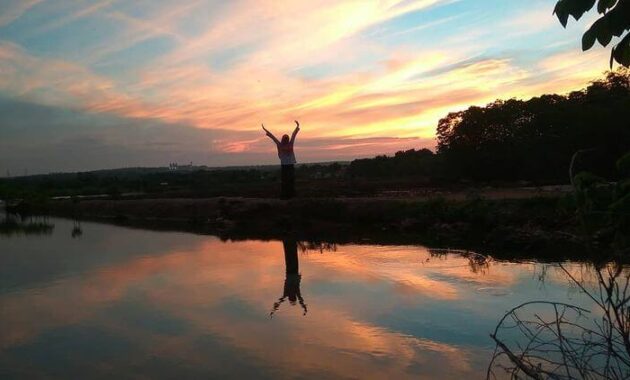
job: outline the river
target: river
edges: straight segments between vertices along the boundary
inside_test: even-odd
[[[75,379],[198,378],[386,378],[485,379],[497,343],[490,337],[505,312],[528,301],[561,302],[585,309],[582,322],[589,329],[602,315],[597,304],[584,290],[598,290],[598,272],[590,263],[552,263],[499,261],[477,253],[411,246],[318,243],[297,241],[288,236],[283,241],[223,241],[217,237],[181,232],[156,231],[53,218],[37,218],[26,221],[15,220],[0,231],[0,379],[46,378]],[[550,304],[536,303],[518,315],[523,318],[556,318]],[[508,346],[523,336],[507,327],[500,337]],[[496,378],[509,378],[509,374],[493,363]]]

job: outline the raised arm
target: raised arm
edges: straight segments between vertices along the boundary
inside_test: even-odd
[[[265,128],[264,124],[260,124],[262,125],[262,129],[266,132],[266,135],[270,138],[278,145],[280,143],[278,139],[269,131]]]
[[[300,126],[298,121],[296,120],[295,119],[296,127],[293,132],[291,138],[290,142],[293,143],[294,143],[295,139],[297,135],[300,130]]]

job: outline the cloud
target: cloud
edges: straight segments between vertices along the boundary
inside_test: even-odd
[[[181,123],[167,123],[157,118],[129,118],[106,113],[92,113],[69,108],[40,105],[0,97],[0,173],[23,173],[25,169],[31,174],[65,171],[77,171],[140,166],[166,166],[168,162],[190,162],[212,166],[263,164],[272,164],[277,161],[275,148],[260,130],[250,131],[241,131],[226,129],[204,129]],[[422,147],[434,147],[432,139],[386,137],[382,138],[305,138],[298,136],[299,148],[297,155],[301,162],[341,160],[370,156],[379,153]],[[283,132],[277,127],[274,132]]]
[[[456,20],[464,18],[467,15],[463,14],[457,14],[459,15],[450,16],[441,18],[405,29],[396,32],[381,34],[377,37],[388,37],[388,38],[401,36],[403,35],[412,34],[445,24],[450,23]]]
[[[573,49],[555,52],[537,62],[534,68],[536,75],[529,76],[519,87],[514,89],[515,93],[535,94],[554,93],[566,93],[584,88],[593,80],[601,77],[603,73],[609,69],[608,65],[609,53],[606,49],[601,48],[598,48],[585,52]]]
[[[70,106],[77,108],[89,108],[97,104],[106,104],[110,102],[126,102],[126,107],[132,107],[132,100],[117,90],[114,81],[95,74],[88,69],[80,65],[60,59],[43,58],[30,54],[17,44],[5,41],[0,41],[0,92],[17,97],[23,97],[36,100],[48,104]]]
[[[30,9],[36,5],[42,2],[44,0],[3,0],[0,4],[0,27],[5,26],[11,23],[17,19]]]
[[[249,44],[257,44],[257,51],[248,58],[260,65],[275,64],[284,67],[291,66],[306,58],[311,59],[323,49],[352,36],[367,28],[407,13],[422,10],[448,1],[442,0],[386,1],[374,2],[319,0],[315,2],[290,1],[279,4],[273,1],[250,0],[235,2],[232,6],[222,9],[225,13],[221,19],[195,38],[191,39],[169,55],[166,60],[171,63],[179,63],[223,49]]]
[[[500,26],[502,28],[508,29],[512,31],[509,35],[511,37],[521,36],[534,33],[540,33],[552,27],[558,27],[559,23],[555,15],[553,15],[552,8],[548,8],[541,7],[539,8],[534,8],[520,13],[513,17],[502,22]]]
[[[69,14],[59,18],[51,20],[51,21],[33,29],[28,32],[27,35],[31,36],[44,33],[49,32],[80,19],[94,14],[102,9],[106,8],[115,3],[116,0],[106,0],[98,2],[92,4],[88,4],[80,8]]]
[[[538,96],[542,93],[576,89],[602,72],[608,59],[599,59],[603,49],[586,53],[564,51],[560,42],[566,41],[565,29],[545,29],[554,21],[546,8],[505,7],[504,13],[462,1],[434,0],[381,1],[377,2],[320,0],[314,2],[294,1],[283,2],[244,0],[229,2],[204,0],[182,3],[159,1],[141,3],[106,0],[97,2],[66,2],[53,14],[67,14],[25,31],[26,38],[0,41],[0,93],[9,98],[81,111],[86,115],[109,114],[125,120],[153,121],[186,129],[206,129],[214,147],[228,156],[216,162],[242,163],[241,157],[257,158],[271,150],[261,150],[258,131],[261,121],[277,129],[299,118],[304,126],[300,141],[349,140],[332,146],[348,146],[347,151],[321,146],[321,151],[345,156],[346,151],[361,155],[369,153],[358,140],[369,138],[415,138],[421,146],[430,146],[438,120],[449,112],[501,98]],[[53,46],[56,38],[66,38],[69,31],[89,35],[70,51],[38,51],[39,45]],[[539,52],[531,56],[511,45],[513,30],[539,31],[542,26],[546,32],[519,37],[524,50],[543,45]],[[44,18],[52,3],[30,9],[34,16]],[[106,32],[91,37],[85,28],[88,21]],[[382,152],[370,144],[370,151],[384,153],[397,144],[384,144]],[[302,157],[325,157],[313,150]],[[432,28],[448,22],[453,28]],[[407,33],[415,38],[396,38]],[[105,135],[99,140],[109,146]]]

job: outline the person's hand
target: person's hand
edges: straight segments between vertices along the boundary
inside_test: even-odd
[[[300,125],[298,121],[296,120],[293,121],[296,123],[296,130],[299,131],[300,129]]]
[[[267,136],[270,136],[270,132],[265,128],[264,124],[261,124],[262,128],[266,133]]]

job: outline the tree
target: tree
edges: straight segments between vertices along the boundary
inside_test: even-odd
[[[611,41],[613,36],[618,37],[625,35],[617,45],[612,48],[610,63],[612,69],[613,60],[626,67],[630,67],[630,33],[626,33],[630,28],[630,0],[559,0],[556,5],[554,12],[563,26],[566,27],[569,17],[572,16],[575,20],[579,20],[583,15],[597,5],[597,10],[602,16],[583,34],[582,43],[582,47],[584,51],[591,49],[597,40],[605,48]]]
[[[590,153],[581,158],[577,166],[580,171],[588,170],[606,178],[615,178],[617,174],[614,164],[618,157],[627,151],[630,141],[630,70],[621,67],[617,71],[609,72],[603,79],[592,82],[588,87],[565,96],[559,95],[545,95],[527,100],[498,100],[483,107],[473,106],[468,109],[450,114],[440,120],[437,128],[438,156],[444,159],[449,171],[457,176],[475,180],[507,180],[566,181],[567,166],[573,154],[578,150],[589,149]]]

